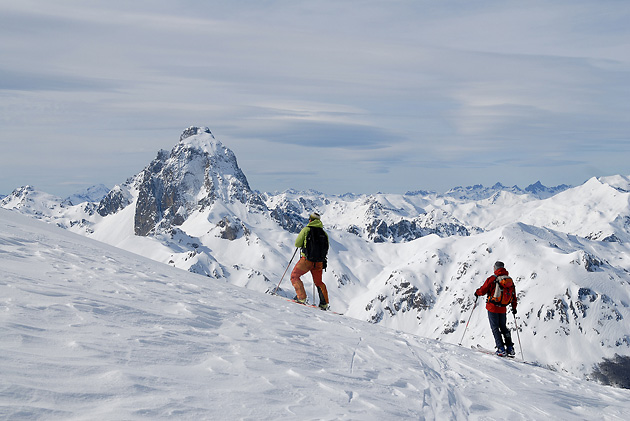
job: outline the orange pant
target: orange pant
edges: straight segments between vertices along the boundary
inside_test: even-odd
[[[322,280],[323,268],[323,262],[313,262],[309,261],[304,257],[302,257],[296,264],[291,274],[291,282],[295,290],[298,299],[306,299],[306,294],[303,283],[300,278],[304,273],[310,272],[312,276],[314,284],[318,287],[320,294],[320,305],[323,298],[326,304],[329,303],[327,289]]]

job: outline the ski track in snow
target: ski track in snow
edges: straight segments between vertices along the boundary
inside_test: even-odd
[[[279,298],[242,289],[151,261],[5,210],[0,210],[0,346],[0,419],[30,419],[225,419],[272,420],[283,419],[366,420],[401,419],[425,420],[472,419],[630,419],[630,391],[606,387],[538,367],[534,367],[291,303]]]

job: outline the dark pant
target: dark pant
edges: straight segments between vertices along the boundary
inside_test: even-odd
[[[505,349],[505,347],[511,347],[514,345],[512,341],[510,331],[507,327],[506,323],[507,319],[506,313],[495,313],[488,311],[488,316],[492,332],[495,340],[495,344],[497,348],[501,349]]]

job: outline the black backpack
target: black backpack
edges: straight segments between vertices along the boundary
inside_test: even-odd
[[[309,231],[306,238],[306,247],[304,248],[306,259],[312,262],[325,262],[329,246],[328,238],[322,227],[310,227]]]

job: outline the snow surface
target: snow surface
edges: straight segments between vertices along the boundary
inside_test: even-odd
[[[271,296],[186,272],[107,245],[8,210],[0,209],[0,351],[0,419],[120,420],[149,419],[290,420],[479,419],[542,420],[553,419],[630,420],[630,391],[604,386],[540,367],[483,354],[469,349],[302,306]]]

